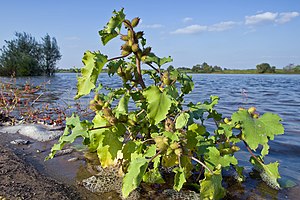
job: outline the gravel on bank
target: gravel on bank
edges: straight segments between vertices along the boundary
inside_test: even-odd
[[[63,200],[72,199],[72,200],[81,199],[79,194],[72,188],[65,185],[55,180],[45,176],[41,174],[31,165],[27,163],[15,154],[13,151],[6,147],[0,145],[0,199],[36,199],[40,200],[47,199],[59,199]]]

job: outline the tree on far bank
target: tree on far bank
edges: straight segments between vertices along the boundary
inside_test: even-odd
[[[57,61],[61,59],[61,55],[57,43],[56,39],[53,36],[52,38],[47,34],[43,39],[42,37],[43,42],[41,46],[43,58],[42,63],[42,67],[45,74],[50,76],[54,74],[56,70],[56,65]]]
[[[36,40],[30,34],[24,33],[15,33],[16,39],[8,41],[5,40],[6,45],[0,50],[2,53],[0,57],[0,75],[4,75],[11,76],[13,75],[20,76],[39,75],[39,69],[41,58],[41,51],[40,46]]]
[[[201,65],[199,64],[196,65],[192,67],[192,71],[198,73],[209,73],[222,71],[222,68],[218,66],[212,66],[208,64],[205,62],[204,61]]]
[[[257,72],[260,73],[275,73],[276,67],[274,66],[271,67],[269,63],[262,63],[257,65],[256,66]]]
[[[284,71],[292,73],[290,72],[294,73],[293,72],[299,73],[300,71],[300,65],[290,64],[284,67],[283,68]]]
[[[22,33],[16,32],[15,34],[16,38],[9,41],[5,40],[5,44],[0,50],[0,76],[13,76],[11,75],[19,76],[25,76],[48,75],[53,75],[55,71],[55,67],[56,63],[61,57],[57,43],[54,37],[52,40],[48,34],[42,39],[44,43],[38,43],[34,37],[29,34],[24,32]]]

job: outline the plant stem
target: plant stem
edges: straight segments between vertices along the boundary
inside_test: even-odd
[[[108,62],[119,59],[127,57],[129,55],[130,55],[130,53],[126,55],[125,55],[111,58],[106,61]]]
[[[104,128],[108,128],[112,127],[112,125],[108,125],[108,126],[97,127],[89,129],[88,128],[89,131],[94,130],[103,129]]]
[[[147,139],[141,142],[144,143],[151,141],[154,141],[154,139]]]
[[[191,157],[191,159],[197,162],[203,166],[205,168],[212,174],[213,174],[213,171],[212,171],[202,162],[196,158],[195,157]]]
[[[149,163],[153,161],[157,156],[161,154],[162,151],[160,151],[156,153],[149,161]]]
[[[144,81],[142,77],[141,70],[141,63],[139,59],[139,58],[136,57],[136,62],[137,70],[138,74],[139,82],[142,88],[145,89],[146,87]]]
[[[247,149],[254,159],[258,162],[263,165],[262,161],[261,160],[257,158],[258,157],[254,155],[254,154],[246,142],[243,140],[244,143]]]
[[[145,63],[153,69],[160,74],[161,74],[159,69],[155,68],[152,64],[148,63]]]

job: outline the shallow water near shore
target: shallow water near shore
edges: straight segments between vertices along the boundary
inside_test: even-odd
[[[240,107],[248,107],[255,106],[260,113],[269,112],[273,112],[278,114],[282,118],[285,129],[285,134],[275,137],[275,140],[270,142],[270,151],[266,163],[278,160],[280,164],[279,171],[282,177],[290,179],[298,184],[295,187],[278,191],[271,189],[265,184],[258,180],[248,177],[245,183],[241,185],[232,185],[231,188],[239,195],[239,199],[247,199],[254,195],[254,199],[297,199],[300,194],[300,99],[300,75],[232,75],[200,74],[192,74],[195,85],[195,90],[187,96],[188,101],[195,102],[208,100],[210,95],[218,95],[220,99],[217,110],[222,113],[224,117],[230,117],[230,113],[234,112]],[[58,74],[54,77],[34,77],[29,79],[34,85],[50,81],[39,100],[39,104],[46,102],[55,105],[75,105],[73,98],[76,93],[76,74]],[[89,176],[84,169],[85,163],[82,161],[68,162],[64,159],[58,157],[46,162],[45,166],[38,164],[45,173],[67,183],[75,184],[79,177]],[[242,165],[247,166],[246,171],[251,171],[251,166],[248,161],[250,156],[242,147],[242,151],[236,155]],[[99,80],[105,85],[112,87],[122,85],[117,80],[111,79],[105,74],[101,74]],[[47,149],[51,148],[52,143],[38,143],[34,142],[29,150],[43,148]],[[29,78],[17,78],[17,83],[24,83]],[[86,103],[90,100],[83,96],[81,103]],[[40,157],[46,156],[46,153],[39,153]],[[206,125],[210,130],[210,124]],[[0,80],[6,80],[4,77]]]

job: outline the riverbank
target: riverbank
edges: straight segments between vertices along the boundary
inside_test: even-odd
[[[33,165],[26,161],[24,155],[16,153],[11,149],[0,144],[0,199],[62,199],[66,200],[70,199],[82,199],[78,193],[75,189],[49,177],[47,177],[38,172]]]
[[[97,187],[101,194],[94,193],[83,187],[82,182],[92,176],[88,169],[87,161],[82,159],[82,153],[78,147],[72,153],[66,154],[44,162],[45,156],[49,154],[50,149],[56,140],[41,142],[32,139],[18,133],[12,133],[4,132],[1,126],[0,133],[0,200],[9,199],[36,199],[40,200],[57,199],[85,199],[89,200],[104,199],[121,199],[116,191],[101,193],[110,187],[118,185],[115,178],[111,175],[107,176],[98,174],[98,183],[89,182],[89,185],[94,184],[98,184],[104,187]],[[255,200],[262,199],[294,199],[298,196],[299,186],[279,191],[273,189],[269,187],[258,178],[251,178],[246,174],[246,182],[241,184],[229,179],[230,185],[225,181],[228,193],[226,199],[251,199]],[[134,199],[147,199],[152,200],[171,199],[175,196],[182,195],[171,191],[151,188],[145,186],[142,190],[143,198],[131,198]],[[15,144],[15,140],[20,140],[29,141],[24,144]],[[245,169],[248,174],[251,169]],[[65,148],[76,148],[68,146]],[[190,195],[195,193],[187,193]]]
[[[77,200],[82,199],[99,199],[99,197],[88,191],[83,187],[77,184],[76,180],[81,180],[90,176],[91,176],[86,170],[83,160],[80,160],[76,151],[59,156],[51,160],[45,162],[44,159],[49,154],[51,146],[58,140],[54,140],[42,141],[35,140],[29,137],[22,135],[22,130],[16,132],[16,133],[4,131],[8,128],[11,129],[16,127],[12,126],[5,127],[1,126],[0,131],[0,200],[8,199],[12,200],[17,199],[34,199],[38,200],[59,199],[73,199]],[[34,125],[29,125],[26,127],[30,127]],[[73,158],[74,162],[69,160]]]

